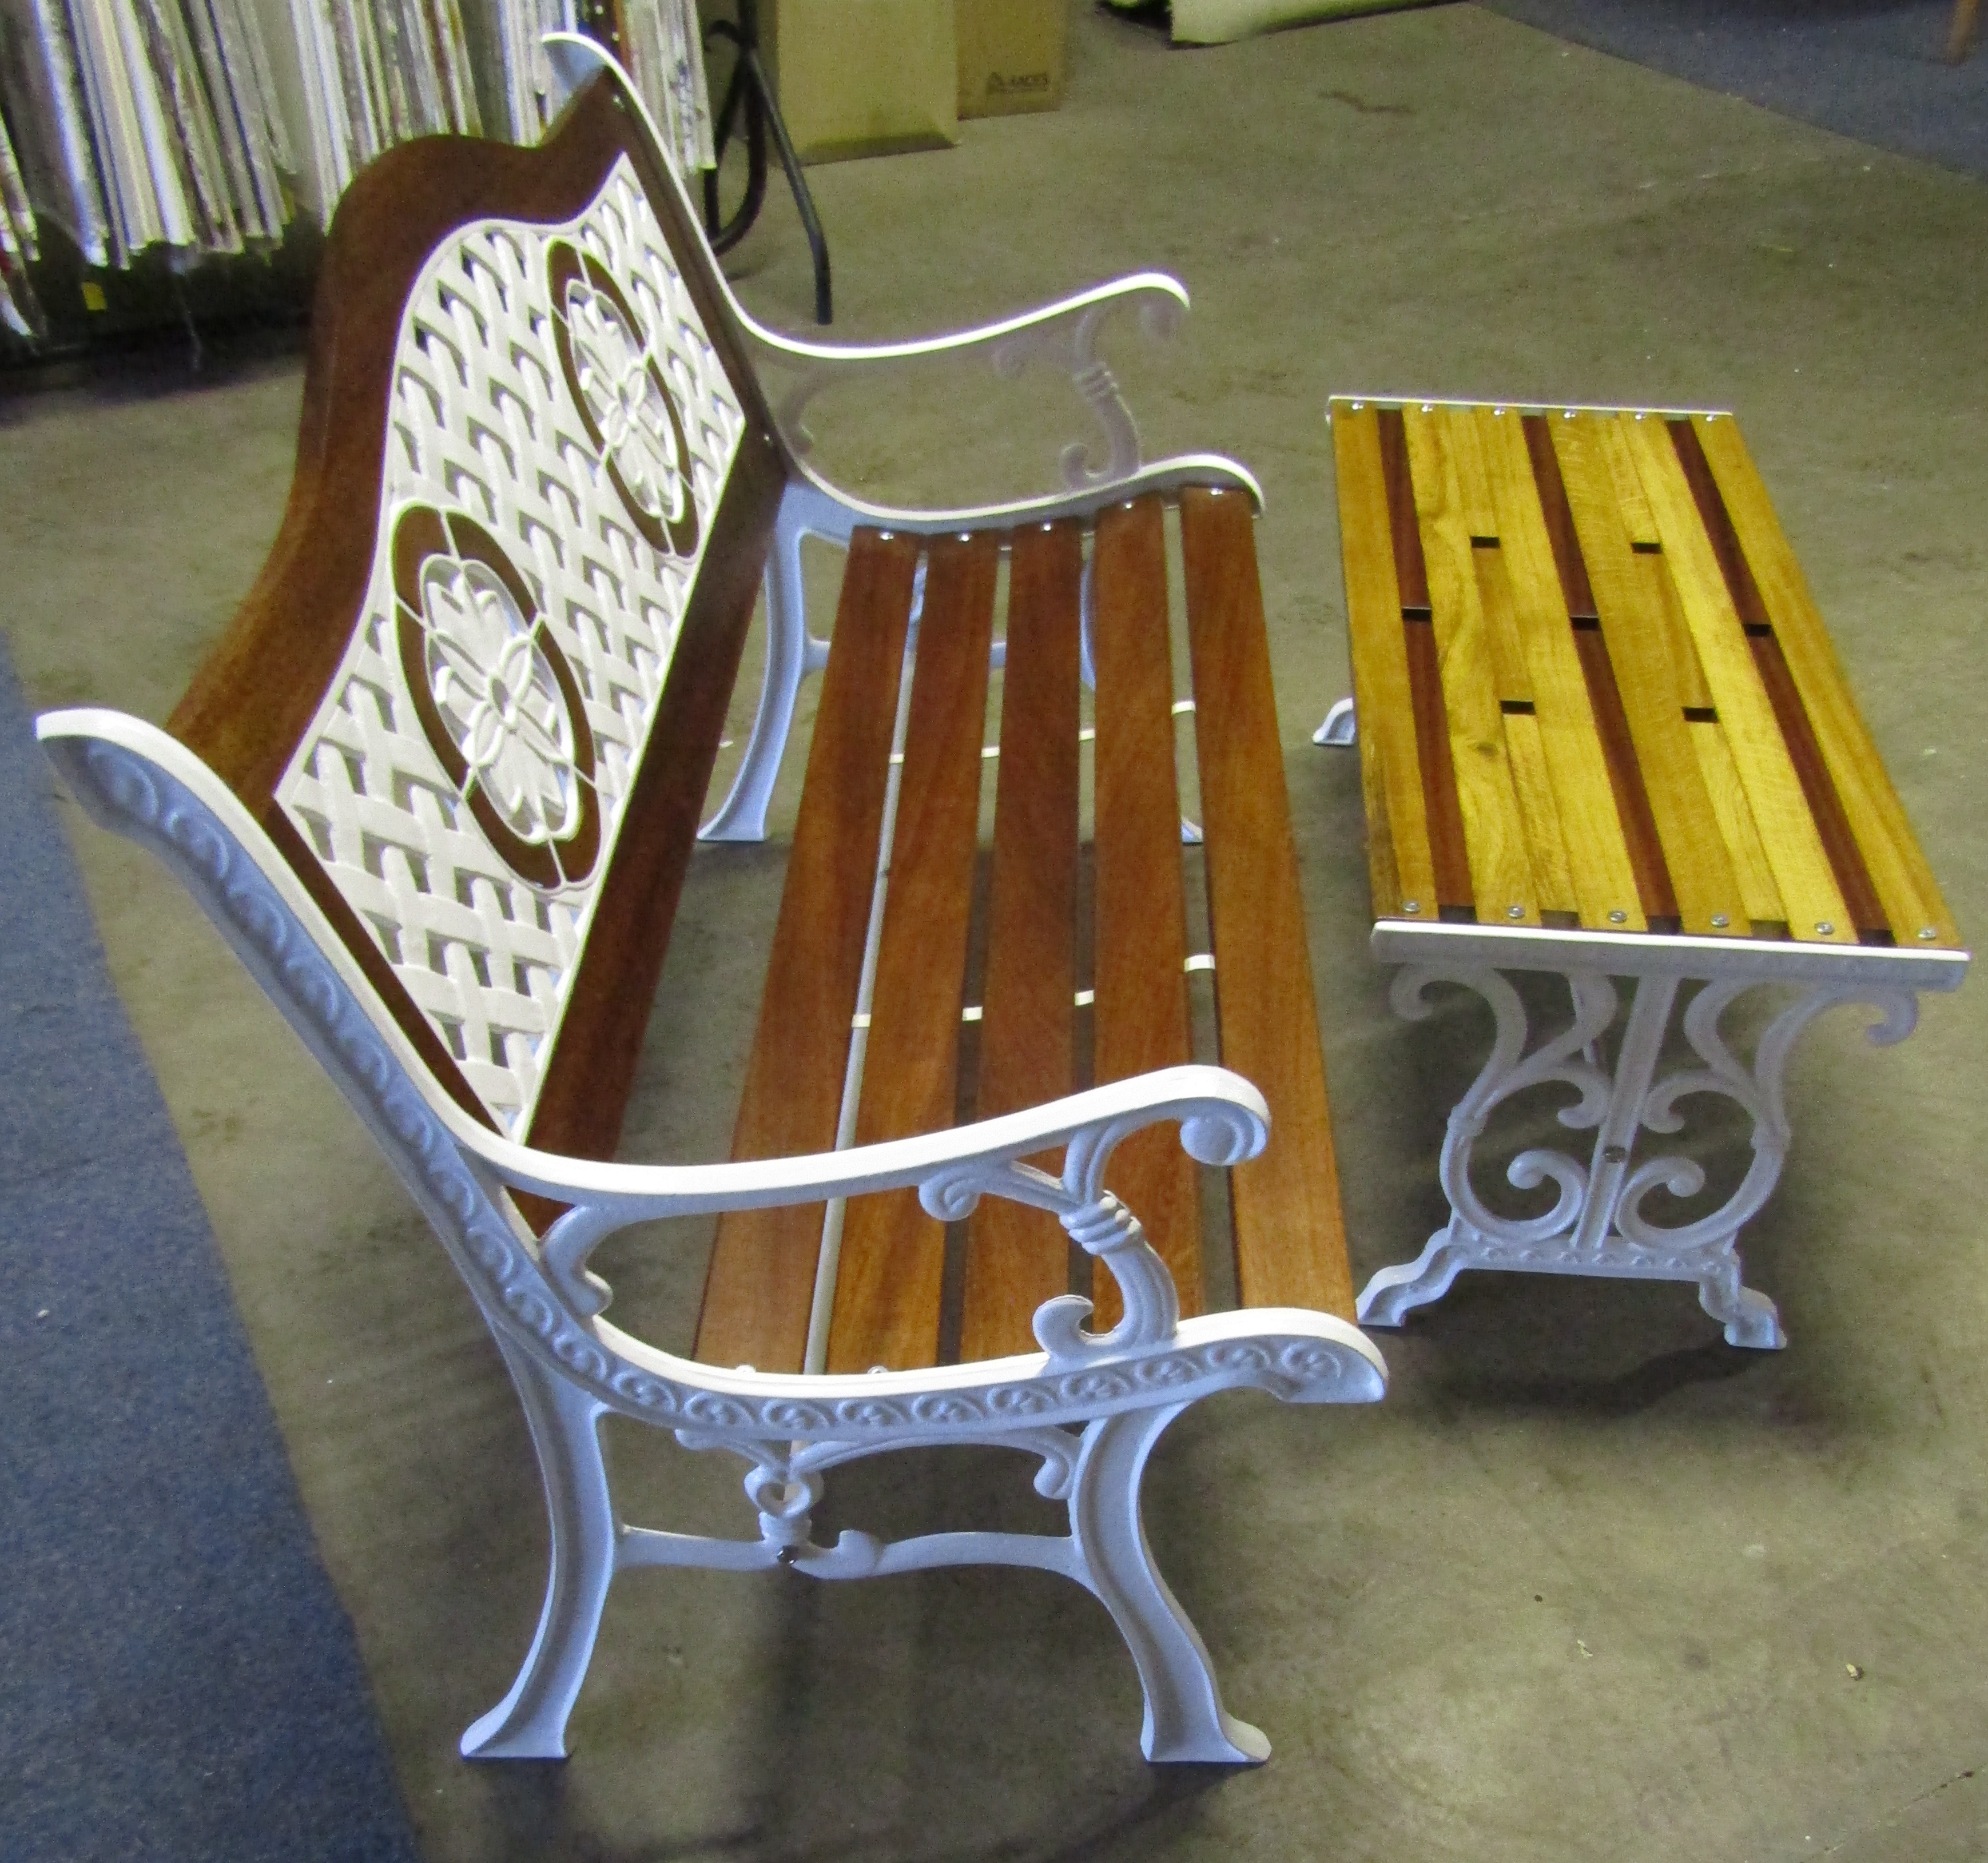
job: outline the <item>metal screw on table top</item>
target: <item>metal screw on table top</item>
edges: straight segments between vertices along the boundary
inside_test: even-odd
[[[1723,913],[1712,915],[1709,922],[1714,929],[1723,929],[1729,927],[1730,921],[1729,915]]]
[[[1401,901],[1401,909],[1405,915],[1414,915],[1420,911],[1420,902],[1415,899],[1409,899]]]
[[[1835,929],[1834,924],[1829,921],[1817,921],[1815,930],[1819,935],[1827,937],[1834,935]]]
[[[1526,915],[1526,909],[1523,904],[1514,904],[1508,908],[1508,918],[1515,921],[1523,920]]]
[[[1625,910],[1619,908],[1610,910],[1608,915],[1608,920],[1612,924],[1620,925],[1626,922],[1628,915]]]
[[[1918,938],[1923,941],[1929,941],[1936,938],[1938,935],[1936,928],[1930,926],[1920,928],[1917,934]]]

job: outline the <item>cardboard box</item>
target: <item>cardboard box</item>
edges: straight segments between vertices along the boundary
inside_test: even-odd
[[[962,118],[1053,110],[1060,106],[1063,86],[1067,0],[955,0],[958,55],[958,115]]]
[[[762,44],[783,117],[801,161],[810,164],[954,144],[958,140],[956,104],[958,61],[953,0],[773,0],[761,11]]]

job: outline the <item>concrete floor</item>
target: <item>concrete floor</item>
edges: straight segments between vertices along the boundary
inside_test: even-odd
[[[1137,1757],[1137,1688],[1102,1611],[1038,1574],[941,1574],[837,1589],[789,1578],[637,1574],[617,1590],[566,1767],[467,1767],[455,1737],[504,1688],[536,1614],[544,1529],[516,1405],[461,1288],[354,1121],[162,872],[76,818],[76,847],[118,982],[157,1070],[215,1223],[329,1567],[357,1625],[408,1804],[433,1859],[985,1858],[1962,1859],[1988,1855],[1988,1393],[1980,1160],[1988,984],[1930,1002],[1910,1043],[1871,1053],[1847,1014],[1812,1033],[1790,1074],[1797,1146],[1780,1193],[1747,1238],[1751,1279],[1779,1300],[1793,1344],[1778,1356],[1731,1351],[1684,1289],[1473,1276],[1385,1347],[1394,1391],[1371,1411],[1296,1412],[1241,1398],[1202,1407],[1169,1439],[1149,1482],[1150,1535],[1222,1663],[1229,1701],[1276,1743],[1259,1772],[1150,1771]],[[1307,741],[1347,675],[1324,404],[1332,391],[1388,390],[1737,409],[1898,784],[1964,928],[1988,926],[1979,782],[1988,710],[1988,344],[1983,341],[1988,197],[1980,185],[1784,121],[1459,5],[1300,31],[1200,54],[1078,6],[1067,103],[1058,115],[968,124],[958,150],[814,171],[838,269],[839,334],[877,336],[940,327],[1147,265],[1180,272],[1197,310],[1174,344],[1118,346],[1153,448],[1221,447],[1254,465],[1270,499],[1259,537],[1357,1275],[1412,1254],[1437,1220],[1440,1121],[1487,1032],[1464,1004],[1415,1029],[1395,1023],[1369,961],[1356,762]],[[162,718],[257,566],[281,509],[300,381],[279,365],[187,393],[66,393],[0,407],[0,620],[32,702],[104,702]],[[702,864],[699,930],[672,952],[631,1148],[659,1157],[721,1155],[779,845]],[[1043,482],[1072,414],[1020,445],[992,381],[820,414],[826,461],[863,490],[902,498]],[[853,1476],[836,1517],[885,1528],[1034,1518],[1019,1464],[969,1458]],[[742,252],[742,293],[770,321],[806,323],[805,248],[780,204]],[[729,1469],[646,1445],[633,1487],[736,1527]],[[695,1234],[658,1239],[658,1266],[609,1265],[652,1310],[698,1278]]]

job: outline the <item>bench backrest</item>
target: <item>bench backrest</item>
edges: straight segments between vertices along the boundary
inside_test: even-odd
[[[538,150],[433,137],[395,150],[362,177],[342,202],[329,239],[316,310],[296,472],[281,534],[255,587],[169,724],[236,791],[324,910],[445,1093],[506,1135],[577,1155],[611,1155],[787,469],[682,194],[608,78],[592,81]]]

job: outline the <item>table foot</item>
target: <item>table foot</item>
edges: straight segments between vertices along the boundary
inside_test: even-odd
[[[1350,746],[1357,742],[1357,727],[1353,698],[1350,696],[1341,698],[1332,705],[1320,725],[1313,734],[1314,743],[1323,746]]]

